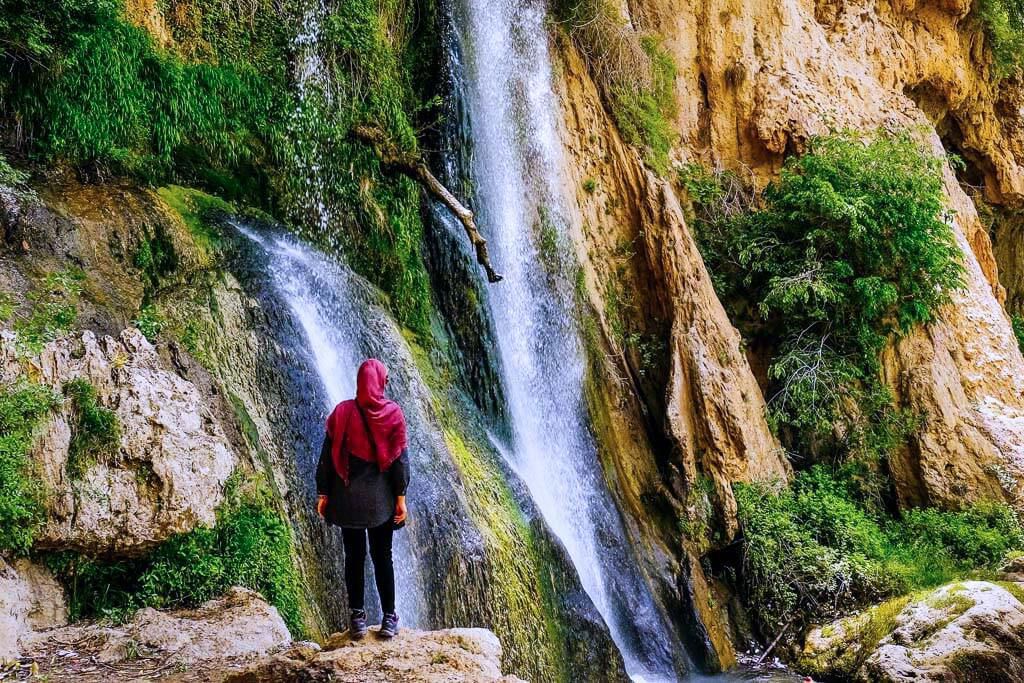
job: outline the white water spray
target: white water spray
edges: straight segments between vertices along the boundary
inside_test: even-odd
[[[567,199],[562,194],[562,151],[556,115],[561,109],[553,91],[544,3],[527,0],[463,0],[458,22],[474,153],[472,169],[480,222],[491,243],[493,260],[507,279],[487,290],[495,325],[509,405],[513,442],[501,451],[525,483],[546,520],[568,551],[583,586],[604,618],[634,680],[675,679],[675,662],[685,662],[685,654],[665,651],[666,628],[631,553],[622,522],[606,488],[583,401],[584,355],[565,281],[554,285],[542,265],[534,237],[543,221],[562,224]]]

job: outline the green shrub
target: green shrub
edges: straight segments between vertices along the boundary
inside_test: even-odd
[[[163,328],[165,322],[163,317],[155,305],[150,304],[142,307],[137,318],[132,322],[146,338],[151,342],[155,342]]]
[[[900,442],[915,425],[915,417],[894,409],[889,391],[879,381],[879,354],[888,340],[932,319],[936,311],[963,282],[962,256],[944,216],[941,159],[930,154],[908,135],[879,133],[866,141],[848,133],[812,138],[806,154],[787,159],[779,179],[764,191],[759,209],[753,197],[736,190],[735,176],[726,176],[720,189],[712,189],[716,176],[684,173],[682,180],[697,205],[696,232],[716,284],[726,287],[721,296],[746,334],[771,341],[776,351],[769,370],[771,420],[798,450],[811,454],[830,452],[878,458]]]
[[[952,513],[932,509],[908,510],[900,518],[870,511],[858,497],[858,485],[843,473],[834,474],[819,465],[797,475],[791,487],[779,489],[761,484],[735,486],[743,543],[741,591],[763,635],[773,634],[792,616],[803,622],[833,618],[847,610],[886,598],[945,583],[976,570],[996,570],[1009,551],[1024,548],[1024,536],[1015,514],[1006,504],[982,503]]]
[[[1019,347],[1024,354],[1024,317],[1015,314],[1011,316],[1012,328]]]
[[[83,289],[85,274],[78,269],[68,269],[48,274],[26,295],[32,306],[29,316],[16,319],[13,326],[18,336],[18,343],[21,350],[28,353],[38,353],[46,343],[53,341],[71,332],[77,318],[77,308]]]
[[[1019,73],[1024,63],[1024,0],[979,0],[974,3],[975,11],[982,23],[992,56],[993,64],[993,75],[997,80]]]
[[[86,378],[77,378],[64,385],[64,395],[70,400],[72,409],[71,420],[71,437],[66,468],[70,478],[79,479],[93,462],[102,456],[116,454],[120,441],[120,425],[114,412],[97,404],[96,389]]]
[[[23,383],[5,389],[0,395],[0,551],[21,554],[29,550],[36,530],[43,520],[43,485],[28,458],[37,427],[43,418],[60,404],[60,399],[48,388],[37,384]]]
[[[305,634],[301,611],[301,587],[293,561],[293,542],[290,528],[271,505],[265,493],[238,492],[229,483],[228,498],[218,511],[216,527],[200,528],[168,539],[146,557],[112,562],[70,553],[61,553],[48,557],[48,563],[65,585],[69,596],[69,615],[73,620],[98,617],[121,622],[141,607],[171,608],[190,607],[220,596],[230,587],[237,585],[259,591],[278,609],[295,638]]]

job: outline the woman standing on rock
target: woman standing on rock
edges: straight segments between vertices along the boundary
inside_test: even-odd
[[[368,539],[383,616],[379,635],[388,639],[399,633],[398,616],[395,610],[395,586],[392,559],[392,532],[404,525],[407,513],[405,495],[409,479],[405,414],[398,405],[383,396],[388,370],[379,360],[367,359],[358,369],[356,398],[340,402],[328,418],[317,471],[318,513],[329,523],[342,528],[345,557],[345,580],[350,609],[350,636],[359,640],[367,634],[367,619],[364,607],[364,569]]]

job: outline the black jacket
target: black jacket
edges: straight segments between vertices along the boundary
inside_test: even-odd
[[[330,437],[325,435],[317,470],[317,495],[327,495],[328,501],[325,518],[329,523],[340,527],[365,529],[382,525],[394,516],[397,495],[405,495],[410,475],[408,449],[404,450],[385,472],[381,472],[377,464],[368,462],[354,456],[349,457],[349,484],[347,488],[335,470],[332,457],[332,446]]]

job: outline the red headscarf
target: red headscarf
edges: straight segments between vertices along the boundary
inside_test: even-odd
[[[377,359],[366,359],[358,370],[356,399],[343,401],[337,405],[327,420],[327,433],[331,440],[332,458],[336,473],[348,486],[349,480],[349,454],[368,462],[376,460],[381,471],[386,471],[407,446],[406,423],[402,409],[394,402],[384,398],[384,390],[387,379],[387,368]],[[369,430],[369,435],[359,414],[359,408],[365,417]]]

